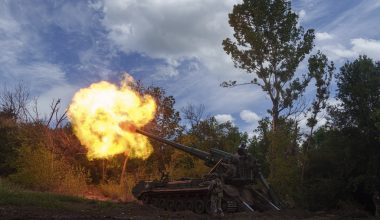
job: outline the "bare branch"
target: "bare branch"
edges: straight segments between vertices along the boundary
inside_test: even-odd
[[[55,129],[57,129],[63,121],[67,119],[67,113],[68,109],[66,109],[62,115],[58,118],[56,113],[56,124]]]
[[[59,106],[60,100],[59,98],[56,102],[53,98],[51,105],[50,104],[51,111],[48,121],[46,122],[46,126],[49,127],[52,119],[53,117],[59,109]]]
[[[26,85],[22,82],[21,82],[15,86],[12,90],[7,89],[5,85],[3,91],[0,95],[0,111],[5,112],[10,115],[13,115],[16,119],[21,120],[28,121],[27,106],[29,102],[29,91]]]
[[[181,109],[182,113],[184,114],[184,118],[189,121],[192,127],[193,127],[199,124],[202,119],[204,115],[205,106],[202,104],[200,105],[195,107],[194,105],[190,104],[187,105],[187,106]]]

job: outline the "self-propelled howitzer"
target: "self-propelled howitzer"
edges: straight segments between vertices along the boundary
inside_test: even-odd
[[[157,181],[142,181],[135,186],[132,192],[137,199],[141,199],[145,203],[149,203],[164,209],[177,210],[190,209],[198,213],[209,212],[210,207],[210,190],[208,186],[210,176],[217,177],[223,180],[223,191],[224,193],[222,206],[224,211],[228,212],[232,212],[244,210],[250,211],[259,210],[270,210],[268,209],[280,210],[281,203],[261,173],[260,167],[255,158],[248,154],[244,148],[239,148],[236,154],[233,154],[214,148],[207,152],[162,138],[140,129],[135,129],[136,132],[148,137],[159,142],[163,143],[189,154],[204,161],[206,166],[211,167],[209,172],[203,179],[191,179],[185,178],[175,181],[168,181],[167,177],[163,177]],[[257,179],[261,183],[257,185]]]

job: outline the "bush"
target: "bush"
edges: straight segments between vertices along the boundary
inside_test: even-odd
[[[134,198],[132,194],[132,188],[135,186],[136,182],[135,178],[131,176],[126,176],[126,177],[121,184],[117,182],[111,181],[107,183],[101,183],[99,186],[101,191],[103,195],[111,199],[125,202],[134,200]]]
[[[193,157],[185,153],[177,151],[175,151],[171,156],[171,160],[168,166],[169,178],[169,179],[174,180],[176,180],[184,177],[189,178],[200,178],[202,177],[209,172],[210,168],[206,166],[205,167],[204,161],[201,160]]]
[[[59,192],[59,193],[80,195],[84,193],[87,187],[86,182],[88,176],[84,169],[73,166],[44,147],[39,146],[34,148],[28,146],[24,146],[19,149],[19,155],[15,162],[15,166],[18,172],[10,176],[10,179],[24,187],[35,190]]]
[[[269,154],[270,170],[270,174],[268,178],[269,181],[279,194],[280,196],[289,207],[295,207],[295,200],[298,193],[298,189],[300,182],[300,171],[298,161],[298,153],[296,140],[295,133],[288,124],[285,126],[281,127],[275,132],[272,131],[269,136],[270,142]]]

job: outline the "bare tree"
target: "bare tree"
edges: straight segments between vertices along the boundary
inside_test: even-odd
[[[54,117],[55,121],[55,125],[54,127],[55,129],[59,127],[63,121],[67,118],[67,109],[61,114],[59,114],[60,110],[60,107],[61,99],[56,99],[58,100],[53,99],[50,105],[50,109],[51,109],[50,115],[46,123],[46,125],[48,128],[51,124]]]
[[[202,119],[204,115],[205,106],[202,104],[198,106],[195,106],[191,104],[186,105],[188,106],[182,108],[181,111],[183,114],[185,119],[190,123],[191,127],[193,127],[199,124]]]
[[[23,120],[27,121],[28,119],[28,111],[27,107],[29,102],[30,102],[30,94],[29,90],[26,85],[22,82],[19,82],[14,88],[10,90],[5,85],[2,93],[0,93],[0,111],[9,115],[16,118],[18,120]]]
[[[8,89],[7,86],[3,86],[3,90],[0,94],[0,112],[9,116],[13,117],[17,120],[24,122],[40,123],[44,124],[48,127],[52,126],[52,127],[56,128],[60,127],[67,118],[67,108],[61,113],[61,99],[53,99],[50,105],[51,110],[47,119],[42,119],[39,112],[38,107],[38,97],[30,98],[30,92],[28,87],[23,82],[19,82],[13,89]],[[54,127],[52,125],[54,119]]]

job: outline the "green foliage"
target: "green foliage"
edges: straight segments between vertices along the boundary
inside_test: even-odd
[[[375,111],[375,116],[376,120],[375,125],[378,130],[380,130],[380,108],[376,108]],[[378,140],[380,140],[380,134],[378,137]]]
[[[312,114],[307,120],[307,125],[311,128],[310,132],[310,136],[312,135],[314,127],[317,125],[317,116],[320,111],[326,108],[328,98],[330,94],[329,89],[330,84],[332,79],[333,72],[335,69],[333,62],[328,65],[328,60],[326,56],[319,51],[317,54],[313,55],[309,58],[309,72],[311,76],[315,79],[315,85],[317,89],[315,98],[310,109]]]
[[[333,125],[341,131],[342,135],[350,137],[357,136],[356,140],[360,140],[359,145],[352,148],[357,150],[356,161],[363,163],[359,164],[365,169],[364,175],[369,179],[377,178],[376,182],[371,181],[372,188],[380,184],[380,141],[378,138],[380,135],[380,131],[377,126],[380,120],[377,114],[380,107],[380,62],[376,63],[365,56],[361,56],[353,62],[347,62],[341,69],[340,73],[335,77],[337,78],[338,92],[337,97],[341,102],[340,106],[332,110]],[[358,178],[359,173],[354,176]]]
[[[33,147],[24,146],[19,149],[17,161],[15,161],[16,173],[10,176],[11,180],[27,188],[44,191],[52,191],[61,193],[78,195],[83,193],[86,189],[86,182],[87,174],[83,169],[74,167],[62,158],[60,158],[55,154],[43,147]]]
[[[258,127],[255,130],[256,135],[252,137],[249,141],[248,150],[258,161],[261,166],[261,170],[264,176],[268,176],[270,171],[269,170],[268,152],[270,143],[270,139],[269,138],[271,131],[271,124],[269,118],[265,118],[261,120],[260,119]]]
[[[375,190],[379,190],[380,178],[380,140],[378,139],[380,132],[378,125],[379,122],[378,111],[380,104],[380,64],[374,62],[365,56],[361,56],[352,62],[347,62],[336,76],[338,88],[338,92],[337,97],[340,102],[339,106],[330,107],[331,127],[326,127],[319,130],[312,136],[314,142],[310,142],[308,156],[309,160],[305,167],[302,204],[308,208],[313,210],[317,210],[336,207],[342,201],[356,201],[366,206],[369,210],[372,203],[372,194]]]
[[[185,134],[182,134],[178,140],[181,144],[200,149],[207,152],[212,148],[217,148],[229,152],[234,153],[240,144],[247,141],[247,134],[240,133],[237,127],[233,126],[230,122],[222,123],[217,122],[214,117],[211,117],[206,119],[197,121],[196,123],[191,123],[191,127],[187,130]],[[170,162],[167,170],[169,171],[171,179],[176,179],[184,177],[189,177],[200,178],[210,169],[204,165],[204,162],[186,153],[175,150],[171,156]]]
[[[303,28],[298,25],[298,16],[291,9],[291,5],[289,1],[281,0],[244,0],[243,3],[235,5],[231,14],[229,14],[229,23],[233,27],[235,42],[228,38],[223,41],[224,50],[231,56],[236,67],[241,68],[256,75],[252,82],[242,84],[254,84],[260,86],[264,92],[268,94],[272,103],[272,109],[267,111],[272,115],[273,119],[272,125],[276,129],[281,112],[287,109],[292,109],[295,101],[302,95],[309,82],[312,77],[304,75],[302,80],[295,75],[295,71],[300,63],[313,48],[314,34],[314,30],[310,29],[305,32]],[[221,83],[224,87],[242,85],[235,81]]]
[[[340,73],[336,75],[338,90],[337,98],[342,102],[339,108],[333,109],[334,124],[340,128],[347,127],[354,127],[358,128],[367,135],[374,135],[379,134],[379,130],[375,128],[378,121],[376,114],[376,110],[380,108],[380,63],[375,63],[369,58],[365,56],[360,56],[358,59],[352,62],[348,62],[341,68]]]
[[[237,127],[233,126],[231,122],[218,123],[214,117],[211,117],[201,121],[197,124],[190,128],[190,129],[185,136],[191,136],[187,141],[189,146],[195,147],[208,152],[211,148],[215,148],[232,153],[235,153],[238,146],[242,143],[246,143],[248,138],[247,134],[240,133]]]
[[[83,205],[89,204],[93,205],[95,204],[101,207],[108,207],[116,205],[109,202],[101,202],[90,200],[85,199],[78,197],[69,196],[60,194],[47,193],[37,192],[25,190],[11,182],[4,179],[0,179],[0,205],[28,206],[50,208],[54,208],[72,211],[78,211],[83,209]]]
[[[231,153],[235,153],[238,146],[242,143],[246,143],[248,138],[247,134],[239,132],[239,128],[233,126],[231,122],[218,123],[214,117],[209,117],[209,118],[190,121],[191,127],[179,138],[179,142],[182,144],[199,149],[204,151],[209,152],[211,148],[216,148]],[[198,178],[203,176],[210,169],[204,165],[204,162],[188,154],[176,150],[172,155],[171,162],[169,165],[170,176],[174,179],[184,177],[193,177]]]
[[[17,155],[16,151],[19,145],[19,141],[17,135],[19,129],[18,128],[15,118],[9,115],[4,112],[0,112],[0,176],[6,176],[14,172],[14,169],[10,166],[11,162],[15,159]]]
[[[364,165],[365,161],[362,153],[360,135],[353,133],[351,137],[345,135],[338,131],[319,129],[314,136],[315,143],[309,151],[309,163],[305,170],[304,183],[304,203],[309,209],[316,210],[324,208],[334,208],[339,200],[346,200],[352,198],[352,194],[358,187],[358,180],[362,179],[362,175],[366,173],[366,169]]]
[[[300,183],[300,167],[298,162],[299,152],[298,148],[299,132],[297,125],[294,121],[287,120],[283,120],[277,130],[275,131],[272,130],[269,135],[269,141],[270,141],[268,153],[270,164],[270,173],[268,179],[275,189],[279,192],[283,199],[287,202],[289,206],[294,206],[296,196],[299,190],[298,188]]]
[[[204,176],[210,169],[210,168],[204,165],[204,161],[202,161],[187,154],[179,151],[175,151],[172,155],[172,162],[170,165],[168,170],[170,174],[170,178],[175,180],[176,179],[185,178],[183,177],[192,178],[200,178]]]

